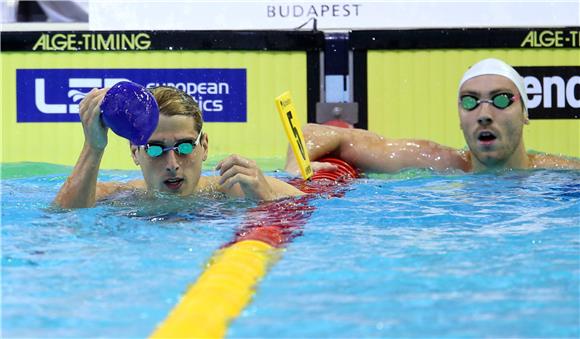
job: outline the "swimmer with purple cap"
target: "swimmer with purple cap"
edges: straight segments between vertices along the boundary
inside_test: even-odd
[[[523,138],[523,126],[528,124],[527,99],[523,78],[509,64],[497,59],[486,59],[477,63],[466,71],[460,82],[457,96],[460,125],[469,150],[457,150],[430,141],[410,139],[389,139],[366,130],[356,129],[348,129],[312,124],[306,125],[303,130],[313,169],[333,170],[335,165],[313,161],[329,155],[338,157],[365,172],[392,173],[408,168],[428,168],[439,171],[456,170],[467,172],[478,172],[492,170],[529,169],[541,168],[552,169],[580,169],[580,161],[568,158],[547,154],[531,154],[526,151]],[[285,169],[292,174],[299,173],[296,162],[289,152]]]
[[[94,89],[80,103],[80,116],[85,137],[84,146],[73,170],[53,202],[63,208],[81,208],[94,206],[96,202],[123,191],[139,192],[153,196],[158,193],[189,197],[207,193],[222,193],[231,197],[240,197],[255,200],[271,200],[304,194],[296,188],[275,178],[264,176],[254,161],[237,155],[231,155],[218,163],[219,176],[202,176],[202,163],[207,159],[209,140],[207,133],[203,131],[203,122],[201,112],[196,102],[191,96],[180,90],[172,87],[159,87],[148,90],[145,94],[133,84],[120,89],[113,87],[107,98],[108,88]],[[125,183],[115,182],[96,182],[101,161],[107,145],[109,127],[130,139],[130,153],[134,162],[141,168],[143,179]],[[144,114],[136,115],[133,107],[138,104],[131,101],[136,98],[145,105]],[[122,90],[130,92],[124,104],[119,98],[111,99],[113,91],[115,95],[126,95]],[[149,94],[154,100],[154,108],[149,103]],[[111,109],[115,112],[101,112],[103,108]],[[119,117],[120,111],[127,121]],[[149,121],[142,126],[143,119]],[[151,122],[157,124],[151,128]],[[110,100],[116,101],[115,105]]]

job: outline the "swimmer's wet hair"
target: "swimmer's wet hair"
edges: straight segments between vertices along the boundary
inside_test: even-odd
[[[159,114],[169,116],[180,115],[193,116],[195,121],[195,127],[196,131],[201,132],[203,125],[203,120],[201,111],[196,101],[189,95],[183,91],[177,88],[168,86],[158,86],[160,87],[149,88],[149,90],[153,95],[159,107]]]

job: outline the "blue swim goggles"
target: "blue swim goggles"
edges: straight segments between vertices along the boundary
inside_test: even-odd
[[[144,146],[146,152],[149,156],[154,158],[162,155],[162,154],[171,150],[176,151],[180,155],[186,155],[191,154],[197,145],[199,144],[202,132],[200,131],[195,141],[191,140],[182,140],[178,142],[173,146],[163,147],[163,145],[155,144],[149,144],[149,143]]]

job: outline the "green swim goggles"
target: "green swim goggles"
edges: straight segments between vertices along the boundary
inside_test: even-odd
[[[154,158],[162,155],[162,154],[171,150],[176,151],[180,155],[186,155],[191,154],[197,145],[199,144],[202,133],[201,130],[195,141],[191,140],[181,140],[177,142],[174,146],[165,147],[162,145],[153,143],[149,143],[144,146],[146,152],[149,156]]]
[[[493,96],[489,99],[478,99],[477,97],[470,95],[465,95],[461,96],[460,101],[462,108],[468,111],[471,111],[478,107],[482,103],[490,103],[495,107],[499,109],[504,109],[510,106],[514,102],[518,100],[519,96],[509,93],[498,93]]]

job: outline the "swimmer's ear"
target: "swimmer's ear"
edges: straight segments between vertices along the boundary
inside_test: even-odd
[[[202,159],[203,161],[207,160],[208,154],[208,144],[209,140],[206,132],[205,131],[201,137],[200,144],[200,145],[202,148],[203,156],[202,154]]]
[[[132,158],[135,164],[138,166],[140,165],[137,157],[138,147],[139,146],[131,145],[130,144],[131,154]]]
[[[524,104],[523,100],[521,106],[522,107],[522,111],[523,121],[524,125],[529,125],[530,121],[529,119],[529,115],[527,110],[524,105]]]

